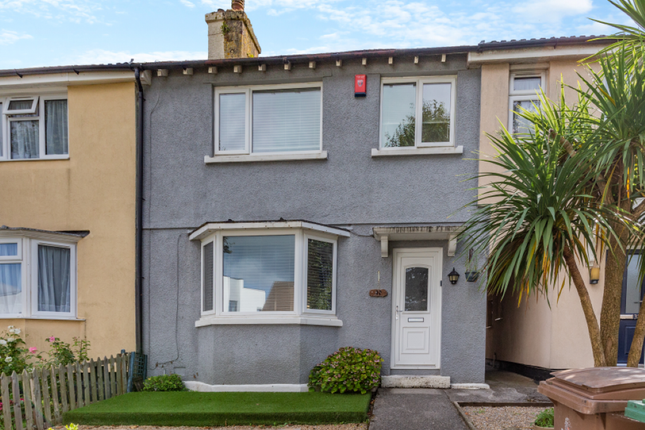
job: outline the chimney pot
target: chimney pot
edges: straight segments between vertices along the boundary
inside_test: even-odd
[[[232,10],[237,11],[244,11],[244,0],[232,0]]]

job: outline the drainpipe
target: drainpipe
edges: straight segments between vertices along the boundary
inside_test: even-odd
[[[135,318],[136,340],[136,351],[142,354],[142,337],[143,333],[142,320],[143,301],[142,292],[142,243],[143,221],[143,131],[144,98],[143,89],[141,82],[141,74],[142,66],[140,65],[134,69],[138,93],[136,121],[136,208],[135,212],[136,224],[135,253]]]

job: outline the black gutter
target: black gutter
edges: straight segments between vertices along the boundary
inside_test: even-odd
[[[138,94],[137,106],[138,110],[136,118],[136,206],[135,213],[136,225],[135,248],[135,309],[136,351],[142,354],[142,337],[143,333],[142,320],[143,303],[142,290],[142,249],[143,217],[143,126],[144,104],[145,100],[140,76],[142,68],[139,64],[134,71]]]

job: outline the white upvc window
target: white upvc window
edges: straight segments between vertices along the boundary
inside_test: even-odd
[[[511,73],[510,77],[509,98],[509,130],[513,133],[526,133],[531,130],[530,126],[525,119],[518,114],[522,109],[533,112],[540,108],[539,96],[541,89],[545,89],[545,72],[539,73]]]
[[[0,238],[0,318],[49,318],[58,319],[75,318],[77,314],[76,259],[76,244],[43,238],[14,236],[16,237],[4,237]]]
[[[310,153],[320,153],[322,149],[322,83],[297,84],[241,87],[215,87],[214,156],[241,155],[265,155],[269,156]]]
[[[48,95],[0,98],[0,160],[51,159],[64,159],[69,158],[68,140],[68,116],[67,95],[63,94],[46,94]]]
[[[455,143],[455,120],[456,76],[433,76],[414,78],[383,78],[381,84],[380,148],[439,147],[452,147]]]
[[[269,229],[255,225],[243,230],[234,226],[227,228],[217,228],[212,231],[191,236],[201,240],[201,317],[219,318],[224,321],[232,319],[239,323],[277,323],[296,318],[336,318],[337,235],[327,232],[295,227],[286,222]]]

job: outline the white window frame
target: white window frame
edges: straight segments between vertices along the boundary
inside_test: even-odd
[[[287,158],[292,155],[313,154],[321,154],[322,150],[323,108],[323,86],[322,82],[313,82],[309,83],[270,85],[215,87],[214,92],[214,151],[215,157],[229,155],[271,156]],[[263,91],[293,89],[307,89],[309,88],[316,88],[320,89],[320,135],[319,140],[320,144],[318,149],[314,150],[279,152],[261,152],[253,151],[252,144],[253,140],[252,119],[253,105],[252,107],[253,99],[252,95],[254,91]],[[220,115],[219,98],[220,94],[245,94],[246,103],[245,118],[245,150],[219,150],[219,121]]]
[[[508,110],[509,114],[508,119],[508,128],[512,134],[519,133],[513,129],[513,118],[514,114],[513,105],[515,101],[529,101],[534,102],[539,101],[539,95],[537,91],[531,90],[518,91],[514,90],[514,82],[515,78],[539,77],[541,79],[540,88],[546,93],[546,72],[525,72],[511,73],[509,83],[509,103]]]
[[[76,319],[78,314],[77,303],[77,263],[76,242],[73,238],[69,241],[53,239],[48,235],[40,236],[37,232],[28,236],[14,235],[0,237],[0,243],[18,243],[18,257],[0,257],[0,264],[11,263],[21,263],[22,313],[14,314],[0,314],[0,319],[58,319],[63,320]],[[70,249],[70,312],[42,312],[37,310],[38,300],[38,244],[43,245]]]
[[[303,270],[303,300],[301,305],[304,313],[320,314],[327,315],[336,315],[336,289],[337,267],[337,241],[321,235],[305,233],[303,243],[303,261],[304,265]],[[332,280],[332,309],[330,310],[307,309],[308,291],[308,251],[309,239],[325,242],[333,244],[332,269],[333,273]]]
[[[213,305],[213,309],[209,311],[205,311],[204,308],[205,300],[204,296],[205,288],[205,283],[204,274],[207,269],[205,261],[205,257],[204,250],[205,246],[211,243],[213,244],[213,264],[211,268],[213,275],[213,301],[215,302],[216,290],[216,274],[215,270],[216,254],[216,239],[214,235],[209,238],[202,241],[201,246],[201,268],[200,275],[201,279],[200,286],[201,284],[200,293],[201,291],[200,311],[202,315],[214,315],[216,311],[215,303]]]
[[[12,115],[23,114],[31,114],[35,113],[38,106],[38,102],[39,98],[38,96],[34,96],[30,97],[11,97],[6,100],[6,106],[3,113]],[[25,101],[30,100],[32,101],[32,105],[29,109],[24,109],[10,110],[9,108],[11,101]]]
[[[0,102],[3,108],[0,117],[0,121],[2,121],[2,136],[0,136],[0,142],[2,149],[0,157],[0,161],[25,161],[69,159],[69,134],[68,137],[68,154],[46,154],[46,146],[45,101],[56,100],[68,100],[67,94],[63,93],[56,93],[29,97],[10,97],[4,98],[0,97]],[[11,123],[18,121],[39,121],[39,155],[37,158],[20,159],[12,159],[11,156],[10,127]],[[30,114],[34,114],[36,111],[35,107],[27,111],[8,111],[9,102],[18,99],[34,99],[34,106],[38,106],[38,115],[30,117],[12,117],[12,115]],[[69,129],[69,103],[68,105],[68,131]]]
[[[17,256],[0,256],[0,262],[7,261],[13,262],[17,259],[22,261],[22,238],[4,238],[0,237],[0,244],[10,243],[8,244],[17,243]]]
[[[32,278],[30,285],[31,316],[37,317],[54,318],[75,318],[77,313],[77,303],[76,294],[77,296],[76,281],[77,274],[76,267],[76,245],[67,243],[57,242],[47,240],[31,239],[31,256],[32,262],[31,264]],[[65,248],[70,250],[70,312],[56,312],[38,311],[38,245],[60,248]]]
[[[200,286],[201,292],[200,311],[202,319],[195,324],[199,326],[213,324],[274,324],[287,323],[342,326],[342,322],[336,318],[337,258],[337,236],[323,231],[309,231],[304,228],[252,228],[248,229],[233,228],[217,230],[201,238],[201,279]],[[224,237],[267,236],[283,236],[285,235],[294,236],[295,245],[294,252],[294,311],[264,312],[231,312],[225,309],[223,283],[223,253]],[[332,310],[314,310],[306,308],[308,242],[309,238],[333,244]],[[214,278],[213,311],[204,311],[204,246],[209,243],[214,243],[214,253],[213,264]]]
[[[385,85],[396,84],[416,84],[415,134],[415,148],[448,147],[455,147],[455,128],[457,77],[456,75],[441,75],[439,76],[413,77],[401,78],[381,78],[381,85],[379,119],[379,148],[382,150],[409,150],[413,147],[385,147],[383,140],[382,120],[383,110],[383,95]],[[423,84],[439,84],[447,83],[451,84],[450,128],[450,140],[447,142],[422,142],[422,123],[423,101]]]

